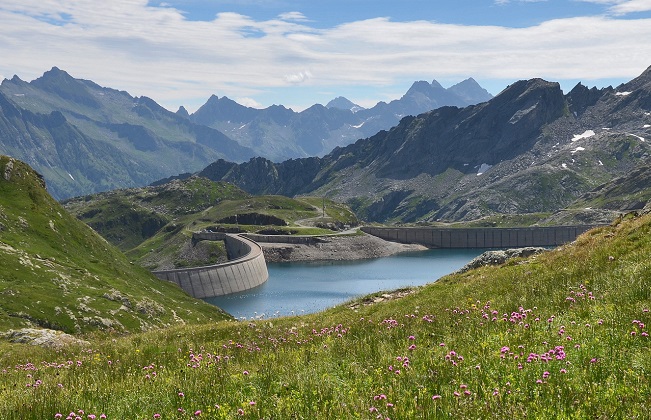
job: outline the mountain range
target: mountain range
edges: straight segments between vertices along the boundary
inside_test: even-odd
[[[259,155],[275,162],[289,159],[325,155],[337,146],[345,146],[359,139],[373,135],[379,131],[388,129],[394,126],[404,117],[410,115],[414,116],[444,106],[452,106],[463,107],[490,100],[492,96],[473,79],[469,78],[449,88],[445,89],[435,80],[430,83],[423,81],[416,81],[402,97],[388,103],[380,102],[371,108],[366,109],[342,97],[335,98],[326,105],[316,104],[298,113],[279,104],[263,109],[245,107],[226,97],[211,96],[208,101],[193,114],[187,116],[191,121],[220,130],[243,145],[255,150]],[[178,114],[186,116],[187,112],[181,109]]]
[[[253,194],[318,195],[348,203],[363,219],[382,222],[431,222],[441,220],[470,220],[497,214],[540,213],[542,217],[564,208],[583,195],[618,177],[627,176],[636,169],[649,165],[650,147],[645,137],[651,136],[651,67],[635,79],[616,88],[589,88],[579,83],[565,95],[557,83],[536,79],[516,81],[490,101],[463,108],[443,107],[420,115],[403,118],[397,126],[347,146],[337,148],[325,156],[288,160],[279,164],[259,157],[238,165],[220,159],[197,174],[211,179],[232,182]]]
[[[182,107],[175,113],[165,109],[148,97],[133,97],[126,92],[102,87],[91,81],[77,79],[55,67],[30,83],[16,77],[4,80],[0,86],[0,152],[23,160],[45,177],[50,192],[56,199],[60,199],[119,188],[142,186],[158,179],[181,173],[198,171],[218,158],[240,163],[254,156],[262,156],[271,160],[325,153],[336,146],[347,144],[393,125],[404,112],[419,113],[450,102],[461,104],[475,98],[487,99],[491,96],[471,79],[446,90],[436,83],[417,82],[404,97],[389,104],[377,104],[377,116],[368,110],[353,111],[317,105],[298,113],[279,105],[260,110],[244,107],[226,98],[211,97],[203,107],[191,115]]]

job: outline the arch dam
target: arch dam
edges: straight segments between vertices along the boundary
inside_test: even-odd
[[[517,248],[534,246],[541,247],[557,246],[574,241],[579,235],[591,229],[602,225],[577,225],[575,226],[535,227],[513,228],[464,228],[394,227],[361,227],[362,231],[388,241],[411,244],[418,244],[433,248]]]
[[[218,264],[198,267],[156,271],[152,272],[159,279],[175,283],[194,298],[204,298],[225,295],[250,289],[266,282],[269,277],[265,259],[261,247],[255,242],[240,235],[210,232],[199,232],[193,234],[192,240],[196,242],[202,240],[224,240],[229,262]]]

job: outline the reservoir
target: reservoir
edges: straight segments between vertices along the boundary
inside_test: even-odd
[[[229,295],[207,298],[203,300],[223,309],[238,319],[267,318],[290,315],[298,315],[317,312],[345,302],[357,297],[381,291],[387,291],[409,286],[421,285],[433,282],[445,275],[455,271],[486,250],[484,249],[437,249],[424,251],[404,253],[389,257],[368,260],[348,261],[268,263],[269,280],[261,285],[249,290]]]

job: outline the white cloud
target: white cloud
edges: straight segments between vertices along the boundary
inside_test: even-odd
[[[284,80],[288,82],[293,84],[297,84],[302,83],[312,78],[312,75],[310,71],[306,70],[307,71],[302,71],[297,73],[285,75]]]
[[[631,0],[629,1],[625,1],[621,3],[614,5],[610,9],[613,13],[622,15],[637,12],[642,12],[651,11],[651,0]]]
[[[637,12],[646,12],[651,11],[651,0],[581,0],[579,1],[609,6],[608,11],[615,15],[624,15]]]
[[[574,79],[633,78],[651,64],[651,19],[619,19],[612,17],[588,17],[554,20],[526,28],[452,25],[426,21],[396,22],[383,18],[352,22],[327,29],[314,28],[301,14],[289,13],[272,20],[260,21],[235,13],[220,13],[211,21],[189,21],[176,8],[148,7],[146,0],[113,0],[98,8],[96,0],[2,0],[0,7],[0,74],[16,74],[29,81],[55,65],[76,77],[90,79],[102,85],[129,91],[133,95],[146,95],[173,109],[215,94],[257,100],[262,92],[300,84],[313,86],[321,90],[346,85],[389,87],[398,81],[436,78],[461,80],[471,76],[478,80],[514,80],[539,76],[551,80]],[[619,7],[632,6],[635,0],[608,4]]]
[[[243,106],[260,109],[265,107],[257,101],[251,98],[247,97],[238,97],[234,99],[237,102]]]
[[[283,13],[279,15],[279,19],[289,21],[305,22],[309,21],[302,13],[298,12],[286,12],[288,13]]]

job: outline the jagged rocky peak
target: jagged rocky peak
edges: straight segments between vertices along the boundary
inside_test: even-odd
[[[2,85],[5,85],[5,83],[21,84],[26,83],[16,75],[15,75],[10,79],[5,79],[2,81]]]
[[[470,103],[478,103],[485,102],[493,98],[493,95],[483,88],[472,78],[468,78],[448,88],[448,91],[452,92],[466,101]]]
[[[39,78],[34,81],[49,82],[54,82],[62,80],[75,80],[70,74],[64,71],[55,66],[50,69],[52,70],[47,71]]]
[[[588,107],[595,105],[599,99],[604,95],[605,89],[600,90],[595,87],[589,88],[581,83],[579,82],[566,96],[567,101],[571,112],[576,116],[582,115]]]
[[[521,80],[516,82],[506,87],[496,98],[500,98],[502,100],[512,101],[522,98],[528,98],[532,96],[539,95],[551,94],[555,96],[559,95],[562,97],[563,93],[558,82],[551,82],[538,78],[533,78],[535,79]]]
[[[434,78],[430,84],[431,87],[435,89],[444,89],[443,86],[436,80]]]
[[[185,107],[181,105],[177,111],[176,114],[184,118],[189,119],[190,115],[186,108]]]
[[[442,86],[435,80],[431,84],[425,81],[418,81],[414,82],[410,88],[405,94],[402,98],[406,97],[413,96],[417,94],[422,94],[428,97],[431,96],[434,91],[439,89],[443,90]]]

